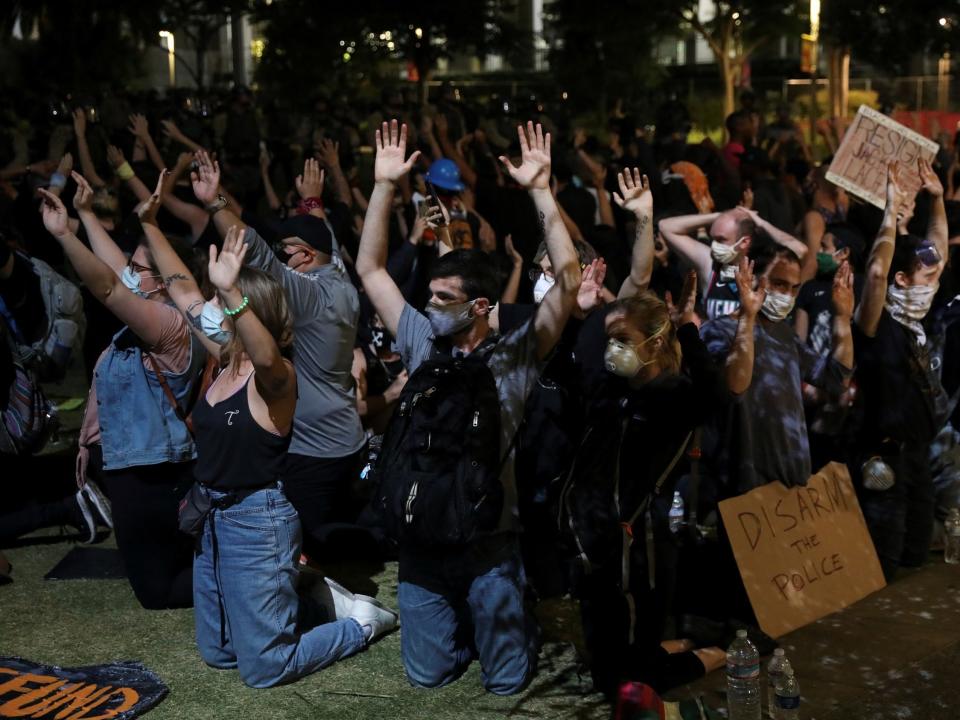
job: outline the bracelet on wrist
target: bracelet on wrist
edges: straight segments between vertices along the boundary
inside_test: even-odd
[[[226,207],[228,202],[225,196],[220,193],[215,201],[205,206],[205,208],[210,215],[213,215]]]
[[[224,307],[224,315],[231,317],[235,317],[240,314],[245,310],[246,310],[249,304],[249,297],[244,295],[241,303],[236,308],[232,310],[228,308]]]
[[[298,203],[297,210],[297,214],[302,215],[309,214],[309,212],[315,209],[323,210],[323,203],[320,197],[313,196],[313,197],[304,198]]]
[[[128,181],[134,177],[135,177],[135,173],[129,163],[126,161],[116,168],[116,175],[123,181]]]
[[[67,182],[66,177],[62,173],[58,172],[54,172],[51,176],[49,182],[49,187],[52,188],[62,189],[66,186]]]

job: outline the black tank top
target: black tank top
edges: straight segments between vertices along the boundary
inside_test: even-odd
[[[704,304],[708,320],[712,320],[729,315],[739,309],[739,294],[734,277],[725,282],[721,277],[720,266],[714,263],[705,298]]]
[[[261,427],[251,415],[248,399],[248,386],[252,377],[252,372],[244,385],[229,397],[211,406],[206,397],[200,399],[192,414],[198,453],[194,472],[195,480],[208,487],[223,491],[265,487],[280,480],[293,430],[282,438]]]

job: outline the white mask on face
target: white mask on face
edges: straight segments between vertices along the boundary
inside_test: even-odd
[[[472,314],[472,310],[475,300],[451,305],[441,305],[430,301],[425,310],[435,337],[447,337],[455,334],[467,328],[474,322],[475,318]]]
[[[159,291],[161,288],[156,288],[150,291],[145,291],[141,290],[142,277],[139,272],[135,272],[129,265],[123,269],[121,276],[121,281],[130,291],[141,297],[146,298],[150,295]],[[160,277],[158,276],[150,276],[153,277]]]
[[[711,242],[711,258],[722,266],[732,265],[737,259],[739,255],[738,246],[742,243],[745,238],[742,238],[731,245],[726,244],[715,240]]]
[[[221,327],[224,320],[224,314],[222,310],[208,301],[204,303],[199,319],[202,332],[211,340],[220,345],[226,344],[231,339],[232,334],[229,330],[225,330]]]
[[[760,311],[770,320],[774,322],[779,322],[785,319],[791,312],[795,304],[796,298],[792,294],[767,291]]]
[[[928,313],[939,287],[939,282],[932,285],[914,285],[906,287],[900,287],[893,283],[888,286],[885,306],[892,318],[915,334],[919,344],[924,345],[926,338],[921,322]]]
[[[553,285],[555,284],[555,278],[550,277],[543,273],[538,279],[533,289],[533,298],[535,303],[539,304]]]

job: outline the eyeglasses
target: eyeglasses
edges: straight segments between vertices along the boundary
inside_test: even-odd
[[[541,275],[545,275],[550,278],[554,277],[552,270],[546,271],[541,268],[537,267],[535,268],[531,268],[528,272],[528,277],[530,281],[536,283],[539,279]]]
[[[937,265],[943,260],[935,245],[925,242],[919,245],[915,251],[915,255],[919,262],[925,267],[932,267]]]
[[[139,274],[144,272],[148,273],[148,277],[155,278],[161,277],[161,274],[156,273],[154,269],[148,266],[144,266],[136,262],[131,258],[128,262],[129,268],[135,273]]]

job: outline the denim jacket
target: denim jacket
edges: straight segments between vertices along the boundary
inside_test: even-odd
[[[188,461],[197,457],[194,441],[183,420],[178,418],[152,368],[145,367],[143,355],[138,339],[130,329],[125,327],[115,335],[95,374],[104,470],[116,470],[136,466]],[[186,370],[181,373],[163,373],[181,408],[187,411],[194,384],[200,380],[200,370],[205,362],[205,352],[191,332],[190,359]]]

